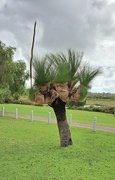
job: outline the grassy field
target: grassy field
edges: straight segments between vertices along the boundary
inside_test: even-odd
[[[79,128],[75,127],[71,127],[71,131],[74,145],[66,148],[59,147],[59,139],[57,125],[53,124],[48,125],[47,123],[36,121],[31,121],[20,119],[17,121],[11,117],[0,117],[0,180],[49,180],[115,180],[115,133],[100,132],[102,131],[93,132],[89,129]]]
[[[109,99],[87,99],[86,104],[91,105],[100,105],[110,107],[115,107],[115,100]]]
[[[115,127],[115,115],[111,114],[107,114],[98,112],[93,112],[78,110],[71,110],[67,109],[67,119],[69,116],[69,114],[72,114],[72,118],[74,118],[71,120],[78,122],[90,123],[90,125],[93,121],[93,119],[96,115],[97,119],[97,123],[98,125],[113,126]],[[9,112],[13,113],[15,112],[15,108],[18,108],[19,114],[25,114],[30,115],[30,111],[32,110],[34,111],[34,115],[37,116],[47,117],[48,116],[48,112],[51,112],[52,116],[52,118],[55,118],[55,116],[52,108],[51,108],[47,106],[42,107],[29,105],[12,104],[0,104],[0,112],[2,108],[4,105],[5,111],[5,112]]]

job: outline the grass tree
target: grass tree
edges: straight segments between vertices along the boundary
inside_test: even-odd
[[[34,58],[33,64],[34,72],[34,83],[33,87],[31,91],[31,96],[33,100],[37,103],[42,104],[47,104],[51,107],[52,107],[55,113],[57,119],[57,123],[59,131],[60,139],[61,146],[65,147],[73,144],[69,127],[67,122],[66,113],[66,109],[65,107],[67,102],[70,101],[78,102],[87,100],[86,99],[88,90],[90,88],[91,82],[99,73],[100,75],[100,71],[98,68],[94,69],[87,63],[83,63],[82,60],[83,54],[81,53],[74,53],[76,52],[70,49],[65,54],[61,52],[62,53],[52,54],[52,53],[45,56],[42,60],[38,58]]]

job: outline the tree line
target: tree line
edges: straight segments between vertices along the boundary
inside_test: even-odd
[[[90,99],[108,99],[115,100],[115,94],[113,93],[103,93],[105,92],[101,93],[96,93],[88,92],[87,98]]]
[[[16,48],[15,47],[7,46],[1,41],[0,42],[0,102],[7,102],[12,98],[17,100],[21,94],[23,94],[25,90],[25,82],[29,77],[29,73],[26,69],[26,63],[22,60],[13,61],[14,54],[16,50]]]

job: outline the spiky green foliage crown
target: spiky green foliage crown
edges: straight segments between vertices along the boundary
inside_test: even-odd
[[[69,49],[66,54],[62,53],[52,54],[47,54],[42,60],[38,58],[35,58],[33,63],[34,71],[34,87],[37,89],[39,89],[39,87],[49,82],[52,83],[61,83],[72,82],[70,88],[73,88],[76,84],[79,81],[82,86],[81,92],[80,93],[81,99],[85,99],[86,95],[87,95],[87,91],[90,87],[90,84],[93,79],[99,74],[100,74],[100,69],[98,68],[92,69],[92,67],[88,64],[90,63],[84,63],[86,64],[82,65],[82,61],[83,53],[75,53],[75,51],[70,49]]]
[[[61,52],[61,53],[54,54],[50,53],[52,54],[47,55],[48,60],[50,60],[50,61],[53,65],[56,72],[55,75],[54,82],[57,83],[63,83],[76,80],[77,79],[76,74],[76,73],[81,63],[82,58],[83,54],[81,53],[82,54],[78,53],[74,53],[76,52],[74,51],[70,49],[69,49],[66,54],[65,54]]]
[[[49,82],[53,82],[52,81],[54,78],[55,72],[51,66],[52,66],[51,62],[47,61],[47,60],[45,57],[42,61],[38,61],[38,59],[35,59],[33,63],[34,71],[34,85],[35,87],[39,87]]]

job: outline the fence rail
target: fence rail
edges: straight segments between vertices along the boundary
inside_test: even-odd
[[[48,116],[46,117],[34,116],[34,114],[33,110],[30,111],[30,115],[19,114],[18,112],[18,108],[15,109],[15,113],[5,112],[5,108],[3,106],[2,108],[2,112],[1,110],[0,115],[4,117],[5,116],[9,116],[13,117],[17,120],[19,119],[17,118],[30,119],[31,121],[36,120],[41,121],[48,122],[48,124],[53,123],[57,123],[55,118],[51,118],[51,112],[48,112]],[[72,114],[69,114],[68,121],[68,125],[71,126],[76,126],[81,127],[88,128],[92,129],[95,133],[96,130],[100,130],[110,132],[114,132],[115,134],[115,127],[107,126],[105,126],[97,125],[97,117],[94,117],[92,123],[92,124],[83,123],[79,122],[73,122],[72,119]]]

